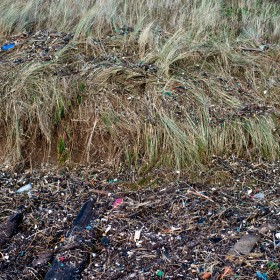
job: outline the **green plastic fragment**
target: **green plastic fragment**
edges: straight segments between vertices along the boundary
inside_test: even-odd
[[[158,277],[162,277],[163,275],[163,271],[162,270],[158,270],[157,269],[156,274]]]
[[[172,93],[168,91],[163,91],[163,94],[168,96],[172,96]]]
[[[270,260],[267,264],[268,268],[273,269],[278,269],[278,263],[272,262]]]
[[[108,183],[116,183],[121,181],[117,179],[116,179],[110,179],[109,178]]]

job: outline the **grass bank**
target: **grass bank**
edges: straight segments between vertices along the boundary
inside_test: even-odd
[[[224,156],[235,155],[242,158],[275,160],[279,158],[280,58],[280,4],[276,1],[216,1],[212,0],[188,1],[123,1],[75,1],[71,0],[51,1],[33,0],[25,1],[15,0],[12,4],[7,0],[2,0],[0,6],[1,46],[6,42],[16,42],[15,48],[0,54],[0,78],[1,82],[0,101],[1,153],[3,161],[18,162],[29,162],[54,160],[61,163],[79,162],[90,163],[103,161],[116,168],[129,167],[143,173],[155,167],[170,167],[178,169],[200,170],[212,159],[213,155]],[[56,49],[57,41],[66,36],[65,43]]]

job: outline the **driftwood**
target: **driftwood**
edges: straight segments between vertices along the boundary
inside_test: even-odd
[[[0,248],[7,243],[12,236],[16,233],[18,227],[22,221],[23,219],[23,215],[20,211],[20,213],[17,213],[9,217],[8,220],[0,224]]]
[[[229,250],[228,255],[232,256],[245,255],[249,254],[252,250],[256,244],[261,238],[261,235],[257,234],[250,234],[244,236]]]
[[[83,206],[77,216],[73,223],[73,226],[68,234],[66,234],[65,240],[63,244],[59,249],[54,261],[51,267],[45,276],[45,280],[71,280],[80,279],[80,275],[85,266],[88,261],[89,257],[89,251],[93,243],[94,231],[90,224],[91,221],[94,215],[94,200],[88,200]]]

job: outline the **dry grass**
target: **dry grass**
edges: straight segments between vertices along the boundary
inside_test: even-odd
[[[111,1],[78,1],[68,0],[52,1],[32,0],[27,1],[16,0],[12,3],[6,0],[0,2],[0,43],[12,34],[28,30],[49,29],[74,33],[74,40],[49,62],[33,62],[12,67],[0,60],[2,86],[0,94],[0,122],[2,133],[1,142],[5,144],[5,157],[17,162],[21,160],[47,160],[49,155],[55,155],[60,162],[94,162],[105,161],[115,167],[128,166],[142,173],[159,166],[193,170],[202,169],[214,155],[228,156],[233,154],[243,158],[276,160],[280,155],[279,137],[280,79],[279,73],[280,5],[274,1],[226,1],[218,0],[182,1],[178,0],[146,1],[131,0]],[[4,55],[12,59],[13,51]],[[261,51],[262,47],[268,45],[268,50]]]

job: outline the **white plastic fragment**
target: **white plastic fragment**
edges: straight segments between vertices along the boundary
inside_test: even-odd
[[[249,196],[252,192],[252,189],[248,189],[247,193]]]
[[[177,231],[182,229],[179,227],[175,228],[177,227],[171,226],[171,231]]]
[[[135,242],[139,240],[140,238],[141,233],[142,229],[138,230],[135,231],[134,240]]]
[[[258,193],[254,195],[253,198],[258,199],[263,199],[265,197],[264,193]]]
[[[108,225],[108,226],[105,231],[105,236],[111,229],[111,225]]]
[[[280,232],[278,233],[276,233],[275,237],[278,239],[280,239]]]
[[[20,188],[15,192],[18,193],[26,192],[32,189],[32,185],[30,183]]]

